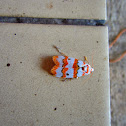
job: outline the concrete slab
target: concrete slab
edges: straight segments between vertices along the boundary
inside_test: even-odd
[[[0,16],[4,16],[25,17],[31,17],[50,18],[58,18],[83,19],[102,19],[102,20],[106,19],[106,0],[100,0],[102,1],[96,0],[29,0],[0,0]]]
[[[58,25],[44,25],[22,24],[0,24],[0,92],[0,118],[1,126],[29,126],[33,125],[38,126],[78,126],[110,126],[110,96],[109,73],[109,67],[108,63],[109,59],[108,54],[108,31],[107,27],[66,26]],[[77,58],[83,61],[83,56],[87,56],[88,59],[91,65],[92,63],[92,53],[94,54],[93,61],[95,71],[90,79],[88,78],[91,76],[85,76],[78,79],[68,80],[63,82],[58,78],[53,77],[49,72],[53,65],[52,60],[52,55],[60,55],[51,45],[56,45],[61,48],[62,51],[69,56]]]

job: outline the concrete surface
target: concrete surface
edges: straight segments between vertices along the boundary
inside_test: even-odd
[[[60,18],[77,19],[106,19],[106,1],[104,0],[66,0],[28,0],[0,0],[0,16],[4,16],[19,17],[32,17],[51,18]]]
[[[49,25],[17,24],[0,24],[0,68],[0,118],[1,126],[38,126],[42,125],[47,126],[82,126],[86,125],[91,126],[110,126],[110,101],[109,78],[108,71],[109,73],[108,60],[109,60],[108,53],[108,32],[107,27],[71,26],[53,25]],[[92,77],[88,80],[89,76],[82,77],[78,79],[70,80],[63,82],[59,79],[52,76],[49,72],[53,65],[51,57],[54,55],[60,55],[51,45],[55,45],[60,46],[64,53],[71,57],[74,57],[83,60],[83,55],[87,56],[91,65],[92,59],[92,53],[94,53],[93,62],[95,70]]]
[[[111,90],[111,114],[112,118],[111,123],[112,121],[112,126],[126,126],[126,57],[124,57],[121,61],[116,63],[110,64],[110,72]],[[109,27],[109,34],[110,44],[112,41],[118,33],[121,30],[125,28],[126,28],[126,0],[109,0],[107,1],[108,13],[108,19],[107,23]],[[111,49],[110,52],[110,58],[115,58],[119,56],[122,52],[126,50],[126,32]]]
[[[125,126],[126,124],[126,86],[126,59],[125,57],[123,60],[118,63],[112,64],[110,64],[110,71],[111,89],[111,108],[112,116],[111,118],[112,126]],[[108,18],[106,25],[110,26],[109,27],[109,36],[110,42],[114,39],[116,35],[121,29],[126,28],[126,0],[120,0],[122,1],[116,0],[107,0]],[[125,50],[126,50],[126,46],[125,35],[123,35],[119,40],[117,44],[110,50],[110,58],[113,58],[119,55]],[[68,24],[65,19],[65,22],[60,22],[57,18],[56,21],[53,22],[58,22],[58,24]],[[11,21],[13,20],[12,17],[10,22],[23,22],[22,19],[17,19],[17,21]],[[25,21],[25,23],[29,23],[31,21]],[[1,21],[3,22],[7,22],[2,19]],[[77,23],[82,24],[78,21],[77,19]],[[36,23],[36,20],[34,20],[32,21]],[[38,19],[37,22],[39,22]],[[8,22],[8,19],[7,20]]]

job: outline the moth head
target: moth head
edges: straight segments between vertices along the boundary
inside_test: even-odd
[[[86,65],[82,67],[82,71],[88,74],[89,74],[94,71],[94,67],[93,69],[89,64],[86,64]]]
[[[91,72],[94,71],[94,68],[91,67]]]
[[[90,73],[94,71],[94,68],[89,65],[89,69]]]

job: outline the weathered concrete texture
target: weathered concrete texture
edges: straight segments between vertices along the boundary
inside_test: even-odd
[[[61,18],[80,19],[102,19],[102,20],[106,19],[106,0],[100,0],[102,1],[96,0],[29,0],[31,1],[25,0],[0,0],[0,16],[5,16],[24,17],[28,17],[53,18]]]
[[[110,64],[110,69],[111,87],[111,118],[112,126],[126,126],[126,57],[117,63]],[[108,19],[107,23],[109,26],[109,34],[110,44],[112,41],[118,33],[121,30],[125,28],[126,28],[126,0],[118,1],[120,0],[109,0],[107,1],[108,13]],[[126,34],[124,34],[113,47],[110,51],[110,58],[114,58],[119,56],[122,52],[126,50]]]
[[[108,61],[109,63],[108,50],[108,27],[76,26],[55,25],[23,24],[6,24],[0,24],[0,92],[0,126],[110,126],[110,104],[109,76],[108,74],[109,70]],[[51,69],[54,65],[52,61],[52,56],[60,54],[54,49],[52,45],[55,45],[61,48],[61,50],[68,56],[77,58],[83,61],[83,55],[87,56],[89,61],[94,67],[95,71],[92,76],[85,76],[77,79],[62,81],[58,78],[53,77],[50,73]],[[93,59],[93,64],[91,63],[92,59],[92,53],[95,52]],[[89,77],[91,77],[89,81]]]

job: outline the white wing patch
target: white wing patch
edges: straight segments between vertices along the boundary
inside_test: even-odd
[[[77,77],[81,77],[83,74],[82,68],[79,68],[78,70]]]
[[[65,57],[63,56],[58,56],[57,60],[60,64],[61,68],[63,64],[63,59],[65,59]]]
[[[73,68],[69,68],[67,72],[66,73],[66,78],[73,78],[74,70]]]
[[[79,60],[78,61],[78,65],[79,67],[83,67],[84,65],[83,61]]]
[[[56,77],[62,77],[63,76],[62,69],[64,68],[60,67],[56,70],[57,75],[56,73]]]
[[[68,60],[68,65],[65,66],[68,68],[72,68],[75,60],[75,58],[68,57],[67,62]]]
[[[66,73],[66,78],[73,78],[74,70],[73,68],[69,68]],[[63,75],[62,71],[63,67],[59,67],[56,71],[57,75],[56,73],[56,77],[62,77]]]

